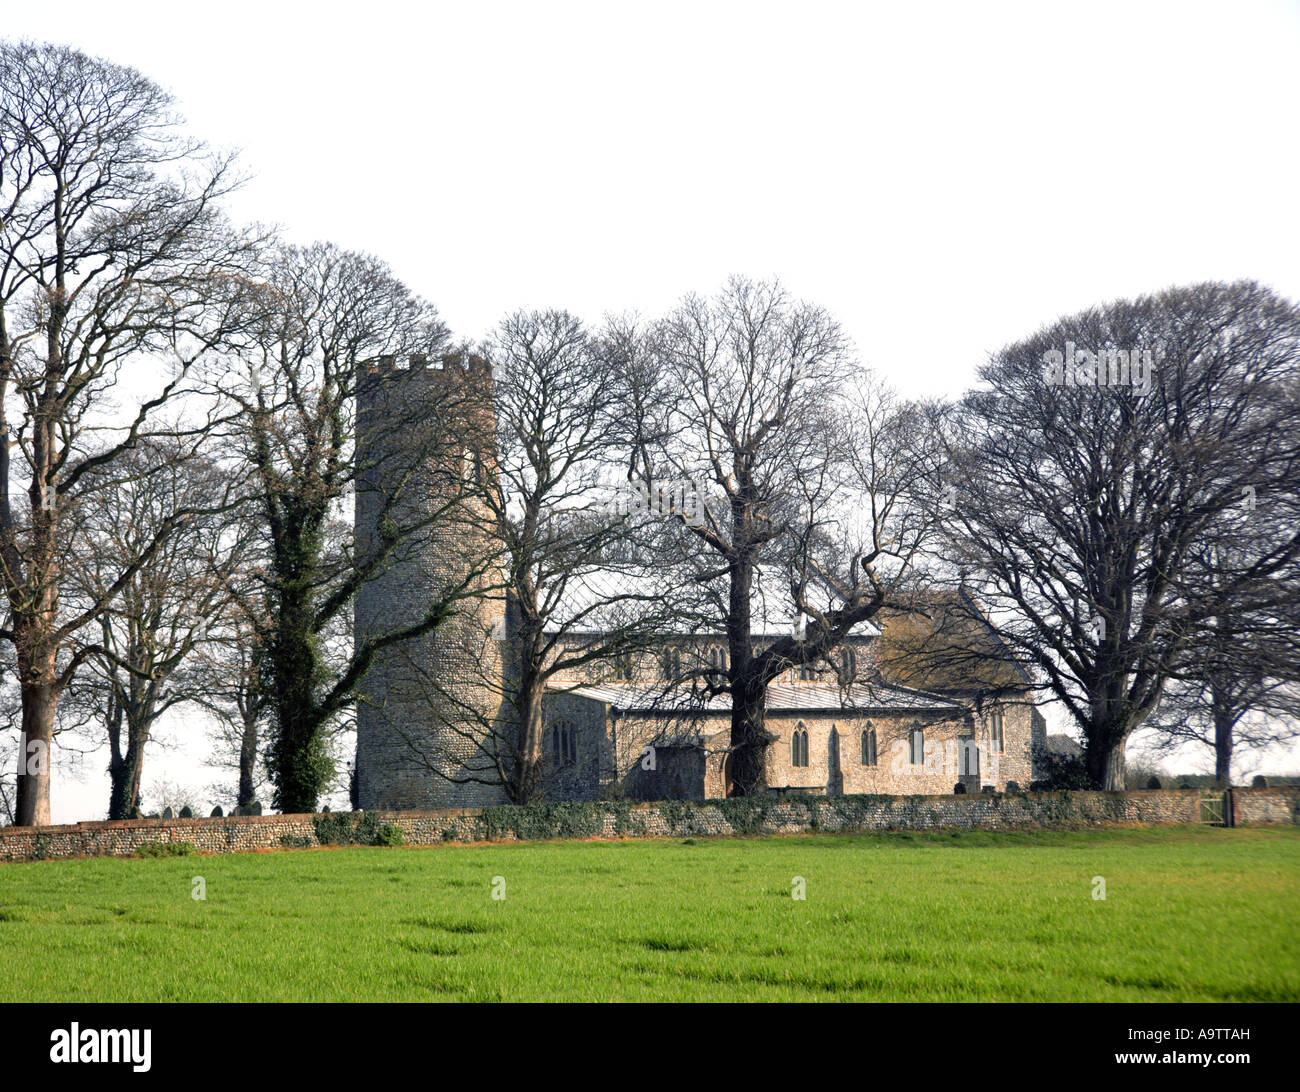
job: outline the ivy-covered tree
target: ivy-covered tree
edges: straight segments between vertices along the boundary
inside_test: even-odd
[[[380,651],[430,631],[446,620],[459,598],[469,594],[470,577],[429,604],[419,619],[350,643],[351,607],[360,588],[391,565],[396,550],[412,547],[440,516],[437,510],[412,520],[401,495],[413,482],[399,482],[383,500],[378,548],[360,554],[352,547],[350,505],[370,468],[357,458],[356,389],[365,367],[380,357],[394,356],[432,357],[447,348],[447,334],[433,307],[411,293],[380,260],[325,244],[280,249],[264,268],[248,323],[249,334],[231,368],[213,379],[236,409],[231,445],[246,464],[264,559],[249,584],[247,618],[254,623],[268,726],[265,762],[274,787],[273,805],[285,812],[311,812],[336,776],[330,734],[340,729],[369,666]],[[451,406],[425,403],[373,426],[400,435],[414,449],[442,442],[455,417]]]

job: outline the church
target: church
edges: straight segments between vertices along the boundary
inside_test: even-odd
[[[792,668],[768,686],[766,714],[766,785],[770,793],[913,795],[1027,788],[1046,737],[1045,721],[1032,703],[1030,684],[974,601],[961,591],[935,595],[923,614],[882,612],[856,629],[828,661]],[[507,803],[500,773],[514,732],[509,699],[509,614],[502,596],[486,595],[462,601],[457,613],[434,632],[381,652],[367,675],[357,713],[357,793],[362,809],[426,809]],[[705,696],[687,682],[704,668],[727,671],[727,639],[719,632],[668,633],[639,653],[551,676],[542,704],[543,792],[548,801],[612,799],[716,799],[731,794],[728,757],[731,716],[729,695]],[[437,364],[381,358],[360,376],[358,396],[358,461],[361,465],[354,533],[359,556],[374,545],[392,511],[393,483],[428,471],[411,463],[409,429],[388,426],[424,400],[431,405],[453,385],[466,417],[458,431],[465,438],[493,435],[490,370],[481,359],[449,357]],[[415,620],[435,596],[496,550],[485,514],[469,503],[457,518],[428,519],[428,534],[403,545],[385,571],[362,588],[356,604],[356,639]],[[984,652],[977,667],[960,670],[928,654],[938,633]],[[752,638],[756,649],[790,631],[794,618],[779,607],[755,611]],[[432,505],[439,489],[430,480],[409,493],[408,506]],[[586,642],[596,635],[567,628],[553,637],[562,642]],[[490,462],[466,449],[465,466]]]

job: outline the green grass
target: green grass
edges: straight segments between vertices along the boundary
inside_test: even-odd
[[[153,860],[115,859],[0,865],[0,949],[8,1001],[644,1000],[1297,1001],[1300,992],[1300,829],[1206,827],[1027,833],[897,834],[718,840],[552,843],[430,848],[366,848]],[[191,879],[205,878],[207,901],[191,899]],[[1094,875],[1106,878],[1106,901],[1092,898]],[[806,880],[806,900],[790,897],[795,875]],[[505,900],[491,899],[493,877],[505,878]]]

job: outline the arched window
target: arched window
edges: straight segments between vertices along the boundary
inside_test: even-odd
[[[991,749],[998,753],[1004,753],[1003,714],[1001,709],[995,709],[990,712],[989,719]]]
[[[849,647],[841,648],[840,661],[842,680],[846,683],[850,682],[856,678],[856,655],[855,650]]]
[[[809,744],[808,733],[802,722],[798,722],[792,737],[791,752],[792,767],[807,767],[809,763]]]
[[[924,734],[922,729],[918,727],[913,729],[911,735],[911,764],[924,764]]]
[[[726,649],[715,646],[711,646],[708,651],[708,658],[710,670],[726,674],[728,657]]]
[[[570,766],[576,764],[576,728],[572,723],[566,720],[556,720],[552,725],[550,736],[550,758],[553,766]]]
[[[663,654],[663,676],[666,681],[678,681],[681,677],[681,651],[676,648],[670,648]]]
[[[872,727],[861,731],[861,764],[874,767],[877,763],[877,741],[876,732]]]
[[[979,750],[978,745],[974,739],[963,739],[960,744],[961,752],[961,767],[960,772],[962,776],[979,776]]]

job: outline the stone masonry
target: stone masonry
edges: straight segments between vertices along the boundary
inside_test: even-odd
[[[677,801],[637,804],[602,802],[561,804],[550,809],[507,807],[380,812],[377,817],[402,829],[406,844],[418,846],[542,837],[636,838],[956,829],[967,830],[1067,829],[1136,824],[1195,824],[1203,821],[1201,789],[1136,791],[1127,793],[1083,792],[917,796],[865,796],[777,798],[757,797],[696,803]],[[89,822],[65,826],[0,829],[0,863],[99,856],[129,857],[143,844],[186,841],[205,854],[316,847],[315,815],[269,815],[236,817]],[[1229,813],[1236,823],[1300,824],[1300,788],[1231,789]]]

